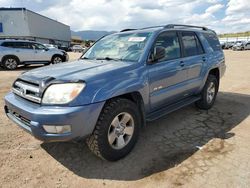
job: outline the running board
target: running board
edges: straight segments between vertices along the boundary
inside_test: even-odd
[[[153,112],[148,115],[147,114],[146,121],[153,121],[172,112],[181,108],[189,105],[197,101],[202,97],[198,96],[192,96],[194,97],[189,97],[182,100],[178,102],[167,106]]]

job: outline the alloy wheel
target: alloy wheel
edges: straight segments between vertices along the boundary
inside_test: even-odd
[[[17,61],[13,58],[8,58],[5,62],[5,66],[6,68],[11,70],[16,68],[17,66]]]
[[[134,132],[134,120],[132,116],[128,113],[126,112],[122,112],[115,117],[111,123],[108,133],[108,140],[111,147],[118,150],[123,148],[128,144],[132,137]]]
[[[62,59],[59,57],[55,57],[53,61],[54,64],[57,64],[62,62]]]
[[[215,92],[215,84],[212,82],[210,82],[210,83],[207,90],[207,102],[210,103],[213,101],[215,94],[216,90]]]

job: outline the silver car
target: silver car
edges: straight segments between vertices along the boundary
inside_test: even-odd
[[[16,69],[19,65],[42,64],[48,65],[49,63],[55,64],[63,62],[68,61],[68,54],[64,51],[54,48],[56,49],[50,49],[46,47],[42,44],[37,42],[21,40],[0,40],[0,66],[4,68],[5,69],[12,70]]]
[[[244,42],[242,41],[238,41],[233,45],[232,50],[236,51],[240,50],[244,50]]]
[[[248,41],[244,46],[244,50],[250,50],[250,41]]]
[[[72,51],[75,52],[81,52],[79,53],[84,52],[85,48],[80,45],[76,45],[72,46]]]

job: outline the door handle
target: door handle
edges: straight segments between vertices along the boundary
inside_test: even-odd
[[[206,62],[206,57],[202,57],[202,61],[205,62]]]
[[[184,61],[180,61],[180,66],[183,67],[184,67],[185,64]]]

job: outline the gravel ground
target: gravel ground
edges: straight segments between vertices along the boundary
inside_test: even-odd
[[[3,97],[9,91],[14,80],[22,72],[35,67],[21,68],[15,71],[5,71],[0,69],[0,177],[0,187],[221,187],[249,187],[250,183],[250,107],[250,51],[242,51],[238,52],[226,51],[227,71],[221,82],[220,90],[215,107],[208,111],[197,110],[193,105],[183,108],[147,125],[141,132],[139,141],[133,151],[125,158],[117,162],[109,162],[103,161],[96,157],[89,151],[84,142],[80,143],[43,143],[37,140],[7,119],[3,111],[4,102]],[[76,59],[80,54],[70,53],[70,59]]]

